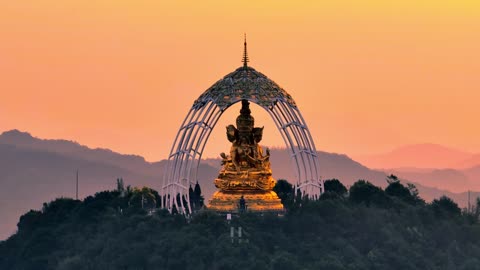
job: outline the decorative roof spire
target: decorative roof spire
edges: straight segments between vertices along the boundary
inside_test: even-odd
[[[246,34],[244,34],[244,46],[243,61],[242,59],[245,69],[247,66],[247,64],[249,61],[247,50]]]

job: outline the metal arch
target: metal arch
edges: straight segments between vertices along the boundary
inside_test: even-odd
[[[182,213],[191,213],[189,193],[189,187],[196,183],[198,170],[203,152],[211,133],[224,111],[237,102],[246,99],[258,105],[267,111],[272,118],[284,141],[290,154],[290,159],[295,171],[295,188],[305,195],[316,200],[322,192],[322,183],[319,176],[319,162],[313,139],[301,114],[292,97],[283,89],[264,75],[249,67],[242,67],[224,77],[202,94],[193,104],[179,130],[171,149],[161,191],[162,195],[162,207],[171,211],[175,208]]]
[[[208,137],[217,121],[223,111],[219,110],[217,105],[213,102],[210,102],[197,106],[192,107],[178,132],[168,160],[167,167],[164,177],[164,183],[162,187],[162,208],[166,208],[170,211],[175,208],[182,213],[186,213],[187,208],[190,214],[191,213],[189,193],[188,190],[191,184],[195,184],[198,166],[203,150],[199,151],[203,141]],[[187,206],[182,203],[185,198]],[[178,195],[181,200],[176,200]],[[195,174],[195,178],[191,177]]]
[[[322,191],[322,184],[319,175],[319,162],[317,153],[310,133],[297,107],[294,107],[285,102],[278,101],[272,109],[272,116],[276,119],[277,127],[279,130],[283,131],[284,136],[283,137],[286,144],[291,146],[289,148],[293,163],[296,167],[297,180],[295,184],[296,189],[300,190],[305,196],[316,199],[319,197]]]

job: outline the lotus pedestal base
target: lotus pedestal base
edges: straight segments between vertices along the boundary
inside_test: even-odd
[[[209,209],[219,212],[232,213],[238,213],[241,196],[244,198],[246,205],[246,212],[282,212],[284,209],[280,199],[277,194],[273,191],[251,190],[246,190],[244,191],[218,191],[214,193],[213,198],[209,201],[208,208]]]

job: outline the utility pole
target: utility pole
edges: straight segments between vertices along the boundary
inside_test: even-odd
[[[78,200],[78,191],[79,177],[79,173],[77,168],[76,173],[76,200]]]
[[[468,211],[466,212],[471,213],[471,209],[470,198],[470,190],[468,190]]]

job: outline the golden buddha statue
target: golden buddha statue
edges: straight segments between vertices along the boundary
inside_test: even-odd
[[[283,210],[283,206],[276,193],[272,190],[276,182],[272,176],[272,172],[269,161],[270,155],[268,148],[265,154],[259,143],[262,139],[263,131],[263,127],[254,127],[254,119],[249,108],[249,102],[246,100],[242,100],[242,108],[239,115],[236,120],[236,126],[230,125],[226,127],[227,133],[227,139],[232,143],[229,155],[221,153],[223,167],[214,183],[219,190],[213,196],[209,203],[208,208],[223,212],[234,212],[239,211],[239,203],[241,199],[248,211],[264,212],[269,211],[279,211]]]

